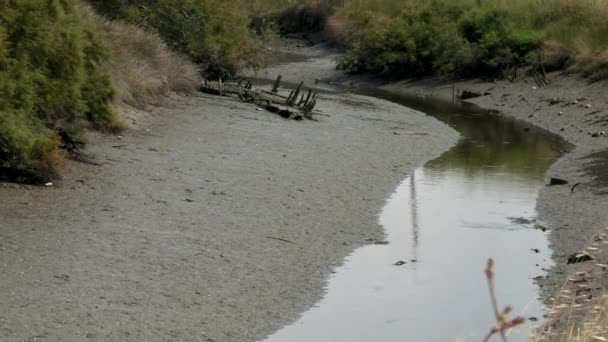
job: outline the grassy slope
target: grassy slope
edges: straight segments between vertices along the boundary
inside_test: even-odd
[[[174,49],[188,55],[196,62],[202,66],[204,72],[211,78],[231,76],[235,74],[254,53],[249,28],[249,21],[246,13],[242,8],[240,0],[229,1],[221,0],[185,0],[181,1],[169,0],[90,0],[91,5],[101,14],[112,19],[119,19],[143,27],[148,31],[157,33]]]

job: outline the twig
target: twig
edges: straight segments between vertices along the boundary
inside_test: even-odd
[[[507,306],[500,314],[498,307],[497,299],[495,289],[495,268],[493,259],[489,259],[487,265],[485,272],[488,284],[493,309],[497,323],[495,327],[493,327],[483,341],[486,342],[494,335],[499,334],[501,337],[503,342],[507,342],[507,332],[513,328],[522,324],[526,321],[524,317],[517,317],[511,320],[508,317],[512,310],[512,306]]]
[[[571,193],[574,193],[575,188],[579,186],[580,185],[581,185],[583,184],[579,182],[579,183],[574,184],[571,189]]]
[[[266,237],[267,239],[271,239],[280,241],[293,244],[298,244],[292,241],[280,238],[274,237]]]

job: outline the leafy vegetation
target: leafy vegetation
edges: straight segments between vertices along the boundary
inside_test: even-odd
[[[203,67],[203,71],[209,78],[233,76],[249,59],[254,54],[247,13],[241,7],[241,1],[205,0],[90,0],[91,5],[101,14],[111,19],[120,19],[144,27],[147,31],[158,33],[169,45],[173,49],[189,55],[192,59]]]
[[[604,0],[491,0],[368,0],[364,1],[349,1],[330,21],[330,26],[339,29],[342,42],[347,48],[348,52],[339,65],[346,71],[382,73],[397,77],[420,76],[435,74],[451,76],[502,76],[504,72],[524,66],[539,64],[540,58],[547,69],[569,69],[595,79],[608,77],[608,2]]]
[[[88,126],[110,130],[120,127],[120,123],[111,105],[114,92],[108,66],[109,50],[93,26],[78,14],[77,3],[72,0],[23,0],[23,1],[0,1],[0,168],[27,169],[41,175],[53,173],[61,158],[60,145],[63,140],[79,140],[82,129]]]
[[[399,77],[408,76],[422,76],[435,73],[461,76],[496,75],[510,67],[516,67],[526,63],[541,46],[544,34],[534,28],[527,12],[513,13],[518,10],[517,6],[502,6],[497,2],[485,2],[470,0],[442,1],[406,1],[406,5],[395,15],[384,14],[367,9],[352,7],[347,7],[342,14],[350,22],[354,32],[347,44],[349,48],[347,55],[341,60],[340,66],[347,71],[384,73]]]

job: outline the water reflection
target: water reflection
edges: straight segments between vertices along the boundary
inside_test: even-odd
[[[453,106],[443,103],[374,92],[373,96],[382,97],[426,112],[456,128],[464,138],[448,152],[418,169],[400,185],[383,210],[380,221],[388,233],[389,246],[365,246],[355,252],[331,279],[326,298],[297,322],[273,335],[268,341],[473,341],[480,341],[492,325],[491,306],[482,270],[488,257],[495,257],[498,269],[497,282],[501,303],[514,305],[517,313],[541,319],[543,312],[532,277],[543,274],[542,269],[549,266],[549,250],[545,232],[513,223],[510,217],[534,217],[537,189],[543,184],[544,172],[559,155],[558,150],[568,148],[558,137],[510,118],[488,113],[467,105]],[[509,341],[527,341],[529,331],[524,329],[514,333]],[[406,261],[405,265],[399,267],[392,264],[399,260]]]

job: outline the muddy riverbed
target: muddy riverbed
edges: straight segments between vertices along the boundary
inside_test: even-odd
[[[318,81],[320,74],[326,74],[325,82],[353,91],[372,88],[387,92],[394,97],[404,97],[423,103],[429,97],[451,102],[454,88],[457,93],[468,90],[482,95],[466,101],[478,104],[485,109],[504,113],[561,136],[575,147],[569,153],[556,149],[562,156],[546,173],[546,181],[550,177],[559,177],[568,181],[570,185],[550,187],[541,186],[536,203],[537,222],[542,222],[547,229],[553,264],[546,275],[534,278],[540,287],[542,301],[547,309],[543,329],[551,332],[543,337],[542,341],[563,341],[570,331],[583,328],[583,323],[593,320],[597,313],[596,308],[605,306],[603,299],[608,290],[604,269],[596,265],[608,264],[605,230],[608,226],[608,216],[604,210],[608,205],[606,193],[608,186],[608,135],[603,131],[608,130],[608,104],[605,97],[608,86],[607,82],[590,82],[572,75],[553,73],[549,75],[550,85],[540,88],[530,80],[522,80],[518,82],[473,80],[451,82],[439,79],[410,80],[391,82],[367,76],[344,75],[334,69],[336,53],[323,48],[313,47],[305,50],[305,55],[315,59],[315,72],[298,72],[303,69],[295,65],[279,65],[264,71],[265,77],[271,78],[277,74],[292,75],[294,82],[300,79]],[[582,252],[591,254],[594,260],[586,263],[568,264],[569,256]],[[591,331],[587,329],[585,333],[595,336],[608,336],[608,331]],[[568,293],[577,295],[574,300]]]
[[[356,248],[385,238],[377,219],[387,197],[414,168],[445,151],[459,139],[457,133],[446,125],[419,112],[386,101],[354,95],[323,94],[318,102],[319,121],[294,122],[238,102],[210,96],[177,97],[168,108],[157,108],[151,113],[128,113],[135,123],[119,136],[97,136],[86,151],[101,166],[68,162],[62,179],[52,187],[34,187],[4,184],[0,189],[0,341],[255,341],[291,322],[321,298],[328,275]],[[428,132],[424,135],[393,134],[397,131]]]
[[[546,171],[570,145],[558,136],[508,116],[494,114],[470,104],[462,103],[455,104],[439,99],[402,96],[375,89],[361,89],[360,93],[386,99],[429,114],[457,130],[463,136],[459,143],[441,156],[427,163],[405,179],[388,201],[379,219],[387,233],[387,245],[366,246],[356,251],[330,280],[327,296],[300,319],[269,338],[269,342],[300,341],[481,341],[494,324],[486,283],[481,271],[487,258],[493,257],[498,265],[498,293],[501,301],[514,306],[515,314],[531,319],[527,326],[510,334],[510,341],[527,341],[533,329],[542,323],[545,311],[534,279],[544,275],[551,264],[546,228],[537,218],[535,207],[539,189],[544,186]],[[413,132],[401,132],[405,134],[425,134]]]
[[[426,198],[446,184],[460,184],[449,193],[460,197],[474,192],[487,195],[491,188],[471,179],[472,174],[503,180],[508,203],[515,204],[508,216],[530,219],[536,215],[533,205],[544,170],[556,157],[545,144],[527,140],[538,135],[535,128],[523,133],[520,123],[510,128],[520,133],[521,143],[540,147],[525,154],[510,156],[505,143],[503,157],[511,161],[494,168],[492,159],[472,165],[463,162],[463,141],[478,155],[484,150],[480,140],[464,133],[456,154],[442,154],[458,142],[459,134],[443,122],[389,100],[326,90],[318,100],[319,121],[293,122],[242,103],[210,96],[176,97],[165,107],[146,112],[128,111],[131,127],[119,136],[96,136],[87,151],[100,166],[68,162],[63,179],[46,188],[0,183],[0,341],[259,341],[296,320],[317,302],[321,311],[334,288],[334,282],[359,254],[344,259],[360,247],[389,240],[389,244],[364,248],[393,248],[406,241],[398,253],[389,252],[375,271],[412,277],[415,270],[440,255],[425,232],[442,235],[428,227],[428,206],[419,207],[416,220],[412,219],[412,184],[416,185],[416,201],[433,201]],[[588,206],[576,206],[561,187],[541,190],[537,220],[556,226],[550,214],[583,213],[566,217],[569,225],[578,227],[556,240],[553,232],[548,237],[560,257],[566,254],[568,235],[583,241],[606,220],[598,209],[602,204],[589,185],[573,195],[590,201]],[[523,296],[502,292],[503,298],[527,314],[520,298],[535,298],[537,289],[529,277],[541,274],[548,251],[544,233],[521,225],[516,229],[494,229],[491,234],[534,234],[536,240],[519,243],[528,268],[516,274]],[[293,83],[302,80],[326,89],[334,87],[321,79],[329,77],[350,87],[334,69],[331,55],[312,49],[300,63],[269,68],[257,75],[262,78],[280,73]],[[549,173],[590,183],[598,177],[580,175],[579,160],[572,153],[552,167]],[[481,312],[487,305],[481,270],[481,254],[470,255],[471,283],[479,287],[480,299],[473,308]],[[413,226],[401,227],[402,210],[412,223],[420,220],[420,246],[413,256]],[[513,221],[501,212],[483,224],[514,228]],[[453,226],[456,236],[487,232],[479,228],[466,229],[460,224]],[[393,321],[381,323],[402,329],[404,320],[400,310]],[[450,240],[441,250],[464,257]],[[393,210],[399,211],[394,229],[386,219]],[[546,289],[560,284],[552,270]],[[326,300],[324,289],[333,270],[339,271],[330,281]],[[409,263],[398,269],[393,259],[402,259]],[[462,334],[476,333],[464,325]],[[516,243],[504,243],[495,248],[508,247]],[[424,168],[412,171],[433,158]],[[529,315],[541,315],[536,308]],[[590,224],[585,232],[582,222]]]

